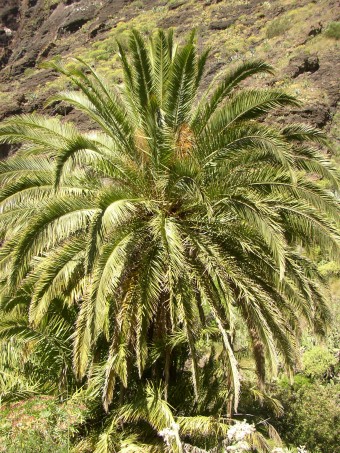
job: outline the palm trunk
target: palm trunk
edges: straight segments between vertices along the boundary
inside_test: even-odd
[[[171,350],[169,346],[167,346],[165,352],[165,368],[164,372],[165,376],[165,400],[168,401],[168,391],[170,378],[170,374],[171,354]]]

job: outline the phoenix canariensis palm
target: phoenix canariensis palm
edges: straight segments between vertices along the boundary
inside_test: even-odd
[[[315,265],[308,257],[308,250],[317,244],[327,254],[337,257],[339,241],[336,223],[340,207],[331,189],[338,187],[338,176],[325,156],[317,151],[326,139],[320,131],[305,125],[280,126],[263,122],[266,115],[276,109],[299,104],[295,98],[277,90],[241,88],[242,82],[252,76],[272,72],[271,67],[259,60],[239,64],[202,94],[200,88],[209,52],[198,53],[193,33],[181,47],[174,44],[172,32],[159,31],[146,42],[137,31],[132,31],[126,48],[118,44],[124,83],[109,87],[90,66],[81,60],[82,69],[68,69],[57,60],[49,65],[72,81],[74,89],[53,97],[51,102],[63,101],[80,110],[93,121],[93,130],[84,134],[65,120],[33,114],[13,117],[3,123],[0,132],[1,142],[23,144],[15,155],[0,163],[2,246],[1,250],[2,310],[27,310],[21,303],[23,294],[29,298],[28,315],[31,325],[40,325],[59,298],[78,312],[73,338],[73,366],[78,380],[84,379],[92,365],[105,357],[105,377],[102,388],[103,405],[108,410],[117,386],[128,387],[129,376],[137,370],[140,378],[163,379],[167,393],[178,364],[174,359],[175,338],[184,338],[187,348],[195,394],[199,394],[201,381],[197,341],[203,328],[213,329],[220,339],[226,378],[236,410],[240,391],[240,372],[234,346],[236,321],[244,325],[252,346],[259,382],[263,384],[266,369],[276,370],[279,359],[290,370],[295,365],[301,321],[322,333],[329,317],[320,276]],[[316,182],[319,177],[327,183],[322,187]]]

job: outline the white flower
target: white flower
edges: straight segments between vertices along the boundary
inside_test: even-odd
[[[166,445],[170,447],[171,446],[171,442],[172,440],[177,438],[178,436],[179,430],[179,426],[177,423],[173,422],[170,427],[165,428],[158,432],[159,436],[161,436],[166,444]]]
[[[176,431],[177,433],[179,432],[179,428],[180,428],[179,424],[178,424],[174,422],[171,424],[172,429]]]
[[[237,441],[235,442],[241,441],[247,436],[251,435],[255,430],[255,429],[254,425],[252,425],[248,424],[245,419],[243,422],[237,422],[232,426],[229,429],[227,433],[228,439],[231,441]]]
[[[226,451],[231,452],[239,453],[247,451],[250,451],[251,449],[250,445],[247,443],[249,442],[241,441],[231,446],[226,447]]]
[[[249,444],[247,443],[249,442],[242,441],[240,442],[239,442],[235,445],[237,446],[239,451],[241,452],[243,451],[247,451],[251,450],[251,448]]]
[[[302,446],[297,447],[297,452],[300,453],[308,453],[308,452],[305,446],[304,445]]]
[[[3,28],[6,35],[7,36],[12,36],[13,33],[11,29],[7,27],[5,27]]]

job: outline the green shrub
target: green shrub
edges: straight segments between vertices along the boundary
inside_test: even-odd
[[[142,0],[135,0],[132,4],[133,7],[137,9],[142,9],[144,5]]]
[[[6,451],[6,453],[33,453],[31,452],[40,453],[66,453],[69,451],[67,441],[67,439],[54,439],[48,436],[48,434],[44,434],[40,431],[37,431],[33,429],[33,430],[22,433],[20,433],[11,439],[8,439],[8,443],[6,443],[6,450],[0,450],[1,451]]]
[[[339,40],[340,38],[340,22],[338,21],[334,21],[329,23],[325,31],[325,36]]]
[[[24,76],[26,77],[30,77],[31,76],[36,72],[34,68],[26,68],[24,72]]]
[[[294,376],[294,381],[293,385],[296,390],[306,386],[311,385],[311,381],[307,377],[302,374],[296,374],[298,375]]]
[[[44,6],[46,10],[47,9],[50,8],[56,4],[60,3],[61,0],[45,0],[44,2]]]
[[[284,34],[290,27],[290,23],[288,18],[278,18],[274,20],[268,25],[266,32],[266,36],[268,39]]]
[[[323,263],[319,265],[319,271],[326,277],[336,277],[340,276],[340,264],[334,261],[328,261],[325,263]]]
[[[306,445],[307,450],[316,453],[340,453],[340,446],[338,440],[338,433],[336,427],[339,426],[340,418],[340,404],[339,406],[340,385],[330,385],[312,384],[300,387],[297,391],[294,387],[288,388],[282,388],[277,396],[283,404],[284,410],[284,415],[273,423],[284,441],[291,446],[302,445]]]
[[[84,407],[70,403],[59,404],[53,397],[47,396],[41,396],[26,400],[0,406],[0,453],[65,453],[69,451],[71,437],[76,434],[76,424],[83,422],[83,413]]]
[[[321,379],[327,377],[331,369],[335,366],[337,361],[333,354],[325,347],[316,346],[309,350],[304,353],[303,358],[304,373],[312,379]]]

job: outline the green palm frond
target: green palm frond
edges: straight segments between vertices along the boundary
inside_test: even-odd
[[[211,117],[220,105],[232,91],[235,88],[245,79],[259,73],[272,73],[273,69],[263,61],[251,61],[243,63],[228,73],[222,80],[209,97],[208,101],[204,99],[203,103],[200,104],[192,124],[194,129],[199,128],[198,132],[204,128]]]

